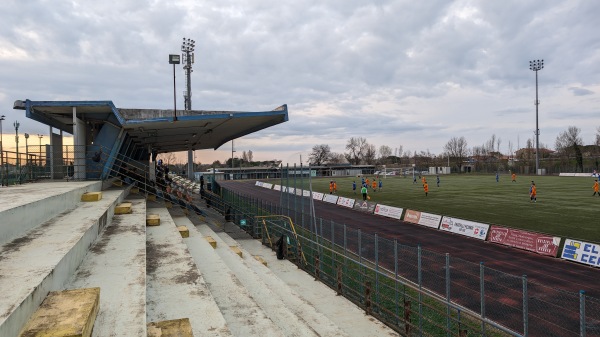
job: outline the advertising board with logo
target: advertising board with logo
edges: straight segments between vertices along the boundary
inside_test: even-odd
[[[330,203],[336,204],[338,199],[338,196],[331,194],[326,194],[322,200],[323,201]]]
[[[272,189],[273,185],[274,184],[268,183],[262,183],[262,187],[269,189]]]
[[[527,231],[496,226],[491,226],[488,241],[522,249],[538,253],[538,254],[556,257],[559,249],[560,242],[560,238]]]
[[[374,214],[376,214],[382,216],[396,219],[400,219],[402,215],[403,209],[404,208],[399,208],[385,205],[381,204],[377,204],[374,210]]]
[[[600,245],[586,242],[579,240],[570,239],[566,238],[561,258],[589,265],[594,266],[600,266]]]
[[[404,221],[424,226],[432,228],[438,229],[442,216],[434,214],[422,212],[417,211],[408,209],[405,213],[403,221]]]
[[[485,240],[489,229],[489,225],[470,221],[466,220],[443,216],[441,224],[439,228],[441,230],[450,232],[482,240]]]
[[[258,181],[256,181],[255,185],[258,186],[262,186],[262,182]]]
[[[347,198],[343,197],[339,197],[337,203],[338,205],[350,208],[353,208],[355,201],[354,199]]]
[[[303,190],[303,196],[305,197],[309,197],[311,196],[311,192],[308,190]]]
[[[319,192],[314,192],[313,190],[312,195],[313,199],[321,201],[323,199],[324,195],[323,193]]]
[[[356,210],[372,214],[377,204],[372,202],[358,200],[355,201],[353,209]]]
[[[295,188],[291,187],[287,187],[285,191],[286,191],[291,194],[294,194],[295,192]]]
[[[281,185],[274,185],[273,188],[273,190],[280,191],[281,191]]]

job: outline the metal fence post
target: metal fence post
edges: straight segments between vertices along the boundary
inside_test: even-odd
[[[523,336],[526,337],[528,336],[528,292],[527,279],[527,275],[523,275],[522,277],[523,289]]]
[[[375,247],[375,303],[378,307],[379,303],[379,258],[378,249],[379,245],[378,244],[378,235],[374,233]]]
[[[450,309],[450,257],[449,253],[446,253],[446,268],[445,272],[446,286],[446,296],[447,306],[446,310],[447,318],[446,316],[447,330],[447,336],[451,336],[451,330]]]
[[[481,306],[480,311],[482,320],[481,323],[481,331],[482,335],[485,335],[485,323],[483,319],[485,318],[485,302],[484,271],[484,263],[480,261],[480,298]]]
[[[580,290],[579,295],[580,293],[580,337],[586,337],[586,323],[585,302],[585,292],[584,290]]]
[[[334,269],[335,271],[335,261],[336,263],[335,256],[335,245],[334,226],[334,222],[335,221],[331,220],[331,262],[332,274]]]
[[[399,325],[399,303],[398,282],[398,244],[397,239],[394,239],[394,262],[395,284],[395,300],[396,316],[397,320],[396,321],[396,325]]]
[[[419,307],[419,335],[422,336],[422,282],[422,252],[420,243],[417,247],[418,259],[418,285],[419,291],[418,295]]]
[[[358,229],[357,238],[358,236],[358,248],[359,268],[359,283],[361,286],[361,292],[362,294],[364,290],[363,287],[363,275],[362,256],[362,246],[361,231],[362,230]]]
[[[347,227],[348,226],[344,225],[343,230],[343,240],[344,258],[343,262],[344,264],[344,273],[347,273],[347,259],[348,261],[347,252]]]

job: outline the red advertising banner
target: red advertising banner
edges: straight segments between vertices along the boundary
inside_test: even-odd
[[[491,226],[488,241],[510,246],[534,252],[542,255],[546,255],[556,257],[557,255],[560,243],[560,237],[554,237],[532,232],[496,226]]]

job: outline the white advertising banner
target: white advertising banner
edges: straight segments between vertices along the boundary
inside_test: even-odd
[[[255,185],[258,186],[262,186],[262,182],[258,181],[256,181]]]
[[[412,210],[408,209],[405,213],[404,217],[404,221],[424,226],[432,228],[438,229],[442,216],[440,215],[433,214],[422,212]]]
[[[396,219],[400,219],[402,215],[403,209],[404,208],[400,208],[378,204],[375,208],[374,214],[375,214]]]
[[[337,201],[337,203],[338,205],[350,208],[353,208],[355,201],[355,199],[352,199],[343,197],[339,197]]]
[[[311,193],[309,190],[303,190],[303,196],[306,197],[310,197]]]
[[[301,196],[303,195],[303,190],[301,189],[296,189],[296,195]]]
[[[331,194],[326,194],[322,200],[326,202],[336,204],[338,199],[338,196]]]
[[[451,232],[457,234],[463,235],[482,240],[485,240],[489,229],[489,225],[470,221],[466,220],[460,219],[444,216],[439,229],[445,231]]]
[[[274,184],[273,189],[277,191],[281,191],[281,187],[283,186],[279,185],[275,185]]]
[[[323,201],[324,194],[319,192],[314,192],[313,190],[312,195],[313,199],[321,201],[322,199]]]
[[[269,189],[272,189],[273,188],[273,184],[269,183],[262,183],[262,187]]]
[[[285,191],[286,191],[291,194],[294,194],[295,192],[295,188],[291,187],[287,187]]]
[[[565,259],[589,265],[594,266],[600,266],[600,245],[572,239],[567,238],[565,242],[561,257]]]

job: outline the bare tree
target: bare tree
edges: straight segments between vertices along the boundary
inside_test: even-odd
[[[600,146],[600,127],[598,127],[597,129],[596,138],[596,142],[595,140],[596,145]]]
[[[319,166],[328,162],[330,158],[331,154],[331,151],[329,145],[325,144],[319,144],[312,147],[312,152],[309,156],[309,159],[311,164]]]
[[[242,158],[241,158],[244,162],[248,162],[248,156],[246,151],[243,151],[242,156]]]
[[[454,160],[456,165],[458,167],[459,173],[462,169],[462,164],[464,160],[468,153],[467,146],[467,141],[462,135],[460,138],[454,137],[450,139],[444,148]]]
[[[496,141],[497,147],[496,147],[498,154],[499,156],[500,154],[500,146],[502,142],[501,138],[499,136]]]
[[[386,163],[388,159],[392,154],[392,150],[389,146],[385,145],[381,145],[379,149],[379,156],[380,160],[382,163]]]
[[[365,155],[368,144],[366,139],[361,137],[351,137],[346,144],[346,148],[349,152],[345,154],[345,156],[349,163],[356,165],[360,164],[361,161]]]
[[[247,155],[247,161],[251,163],[252,161],[253,163],[253,154],[252,150],[248,150]]]
[[[371,165],[375,164],[376,160],[376,153],[377,153],[375,145],[371,144],[367,144],[367,145],[364,151],[364,155],[362,159],[366,164]]]
[[[332,152],[330,156],[330,158],[328,162],[331,164],[342,164],[347,163],[346,157],[345,157],[343,153],[336,153]]]
[[[508,142],[508,146],[509,156],[512,157],[513,155],[513,145],[512,141],[509,140]]]
[[[583,146],[583,142],[581,136],[580,137],[581,130],[574,126],[569,126],[567,130],[562,132],[557,136],[555,144],[555,148],[559,153],[564,154],[568,157],[571,152],[574,153],[576,159],[577,167],[583,173],[583,157],[581,149],[581,146]]]

